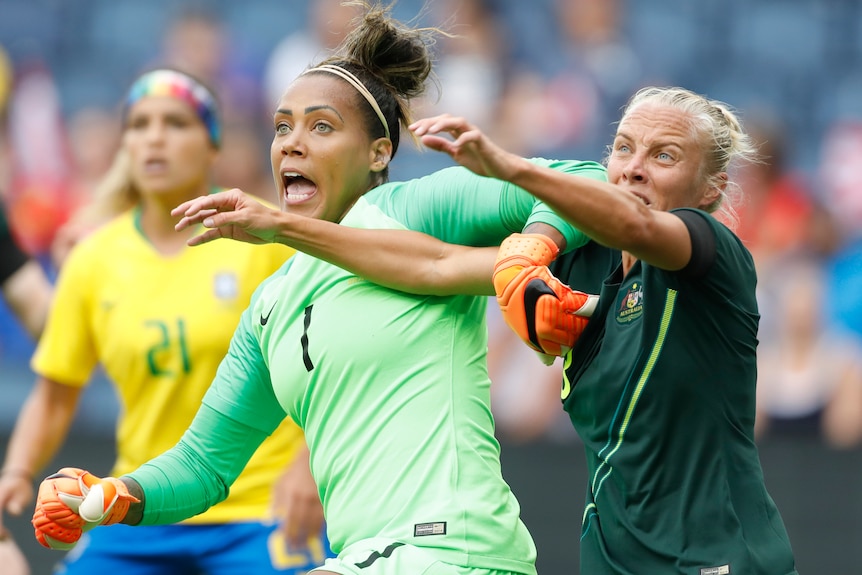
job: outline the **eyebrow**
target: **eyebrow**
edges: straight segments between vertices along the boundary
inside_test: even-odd
[[[341,121],[344,122],[344,120],[340,113],[334,108],[328,105],[317,105],[305,108],[304,113],[309,114],[315,111],[320,110],[329,110],[336,114]],[[276,110],[276,114],[279,114],[291,116],[293,115],[292,109],[284,109],[280,108]]]
[[[673,139],[666,139],[654,140],[648,143],[647,147],[652,148],[674,147],[678,149],[684,149],[680,142]],[[614,137],[614,142],[621,139],[631,142],[635,141],[635,138],[631,135],[625,132],[617,132]]]

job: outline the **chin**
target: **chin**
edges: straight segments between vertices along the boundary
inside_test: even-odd
[[[320,215],[320,211],[317,206],[312,206],[301,204],[287,204],[283,199],[282,204],[282,211],[290,214],[317,219],[321,219]]]

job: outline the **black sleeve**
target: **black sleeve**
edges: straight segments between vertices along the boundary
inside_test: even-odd
[[[29,260],[28,255],[21,250],[8,231],[4,229],[0,231],[0,287]]]
[[[688,264],[678,272],[686,278],[695,279],[702,277],[707,273],[715,261],[716,257],[716,243],[715,232],[705,217],[695,211],[687,210],[680,210],[672,212],[683,221],[687,228],[691,239],[691,257]]]

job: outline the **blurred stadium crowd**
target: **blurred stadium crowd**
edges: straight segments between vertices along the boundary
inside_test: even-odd
[[[643,85],[680,85],[733,105],[760,144],[765,161],[736,174],[744,191],[737,231],[753,252],[758,266],[761,310],[758,437],[801,438],[825,450],[860,453],[862,443],[862,190],[856,180],[862,143],[862,3],[856,0],[399,0],[392,9],[397,18],[443,27],[456,35],[438,44],[437,73],[441,90],[430,101],[418,102],[417,116],[441,112],[466,116],[505,146],[526,156],[603,159],[623,103]],[[155,65],[173,65],[196,75],[215,88],[223,106],[225,130],[217,184],[242,189],[273,200],[267,156],[273,105],[291,79],[340,39],[351,14],[335,0],[74,0],[0,0],[0,198],[18,240],[55,277],[51,249],[57,230],[87,198],[108,167],[118,142],[121,98],[136,74]],[[545,368],[502,322],[494,305],[489,305],[490,365],[495,413],[501,439],[514,447],[578,442],[559,405],[560,362]],[[26,366],[34,344],[0,301],[0,436],[8,433],[33,378]],[[419,176],[450,163],[444,155],[402,147],[390,175],[395,180]],[[813,521],[807,507],[793,505],[822,490],[802,480],[778,486],[790,532]],[[82,425],[109,438],[114,415],[111,393],[98,385],[93,399],[82,402]],[[807,463],[783,448],[765,452],[765,469],[804,468]],[[824,533],[862,528],[857,516],[853,523],[816,528]],[[529,525],[538,507],[527,500],[523,505]],[[849,510],[861,507],[859,496],[843,500]],[[794,540],[803,567],[806,541]],[[842,485],[859,484],[851,476]]]
[[[392,9],[398,18],[444,27],[456,35],[438,44],[439,89],[432,100],[418,103],[418,114],[448,112],[470,118],[503,144],[527,156],[602,159],[621,107],[638,86],[681,85],[733,105],[762,146],[765,162],[740,172],[746,197],[739,207],[738,232],[754,253],[759,268],[761,299],[760,433],[812,433],[834,448],[862,445],[862,232],[862,191],[856,183],[856,159],[862,155],[862,3],[851,0],[473,0],[399,0]],[[50,248],[58,227],[83,203],[109,164],[117,143],[120,99],[134,77],[149,66],[172,65],[187,70],[214,86],[223,104],[226,127],[217,183],[269,197],[271,185],[266,160],[272,107],[289,80],[339,40],[352,13],[336,0],[215,0],[180,3],[170,0],[0,0],[0,101],[5,107],[0,135],[0,195],[17,239],[54,274]],[[561,366],[546,368],[508,333],[491,305],[491,367],[500,434],[517,443],[538,439],[576,441],[560,410],[557,392]],[[0,364],[7,373],[23,371],[33,344],[4,308],[0,313]],[[412,178],[449,163],[443,155],[404,148],[392,172],[392,179]],[[4,402],[0,425],[10,426],[18,404]]]

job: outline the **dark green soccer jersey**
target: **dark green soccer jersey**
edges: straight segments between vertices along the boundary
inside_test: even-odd
[[[581,572],[589,575],[662,573],[691,575],[746,574],[782,575],[796,573],[785,527],[765,487],[753,433],[756,371],[755,354],[759,316],[755,296],[756,275],[751,255],[732,232],[703,211],[687,210],[707,237],[715,236],[715,260],[699,278],[683,272],[670,272],[639,262],[623,278],[619,252],[592,243],[560,258],[553,269],[575,288],[601,293],[599,308],[566,362],[562,396],[565,408],[585,445],[589,478],[581,535]]]

